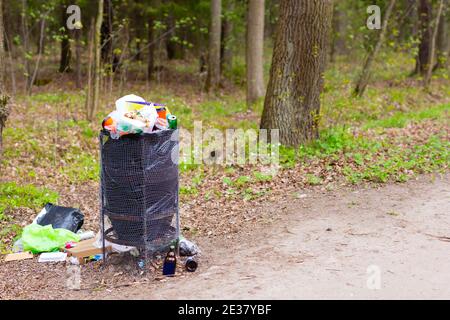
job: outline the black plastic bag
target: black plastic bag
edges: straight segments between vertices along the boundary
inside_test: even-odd
[[[54,205],[48,202],[45,206],[46,213],[38,219],[37,223],[43,226],[51,224],[54,229],[59,228],[63,228],[71,231],[76,233],[80,229],[83,224],[84,220],[84,216],[79,209],[69,207],[65,207]]]

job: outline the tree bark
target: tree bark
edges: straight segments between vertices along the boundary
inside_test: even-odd
[[[40,27],[39,40],[40,38],[39,44],[39,50],[38,55],[33,73],[29,81],[30,82],[27,86],[28,90],[27,94],[31,96],[32,90],[32,88],[36,79],[39,69],[40,62],[42,57],[42,53],[44,37],[45,30],[46,16],[40,20]]]
[[[1,94],[5,91],[4,84],[6,76],[5,74],[6,72],[6,67],[5,69],[6,63],[6,57],[4,47],[4,29],[3,8],[3,0],[0,0],[0,94]]]
[[[429,54],[432,34],[431,23],[432,8],[430,0],[419,0],[418,14],[419,16],[419,32],[420,38],[419,51],[418,55],[416,59],[416,64],[415,73],[419,73],[423,76],[427,73],[427,64],[429,60]]]
[[[441,16],[439,22],[439,27],[437,39],[437,62],[435,68],[438,69],[443,68],[441,69],[446,69],[448,65],[448,61],[450,41],[450,36],[449,31],[450,27],[449,20],[449,1],[447,0],[444,3],[444,8]]]
[[[153,79],[154,64],[155,58],[155,52],[156,46],[155,39],[154,20],[155,19],[151,16],[148,21],[148,51],[149,49],[148,56],[147,76],[147,80],[150,81]]]
[[[45,50],[45,37],[41,40],[40,34],[38,34],[36,38],[37,41],[36,46],[36,54],[43,53]],[[40,25],[42,25],[43,22],[41,17],[39,24]]]
[[[9,70],[11,77],[11,93],[14,97],[17,91],[16,82],[16,77],[14,67],[15,66],[12,55],[12,47],[8,36],[5,32],[4,37],[5,43],[6,45],[6,49],[8,53],[9,66]],[[5,30],[5,28],[4,27],[4,32]]]
[[[280,13],[273,54],[270,76],[261,122],[261,129],[279,129],[280,142],[285,145],[292,146],[297,146],[318,137],[318,125],[320,106],[320,96],[323,86],[323,75],[325,68],[327,53],[328,36],[332,17],[332,0],[280,0]]]
[[[61,41],[61,49],[60,62],[59,71],[60,73],[69,72],[70,70],[71,48],[70,49],[69,33],[66,24],[67,15],[66,11],[67,7],[67,4],[64,0],[61,6],[61,23],[64,29],[64,30]]]
[[[211,0],[211,22],[209,34],[209,39],[208,70],[206,84],[206,89],[208,92],[213,91],[218,89],[220,82],[220,50],[221,28],[221,0]]]
[[[264,18],[265,14],[264,9],[264,0],[249,0],[248,4],[247,27],[247,48],[246,52],[247,78],[247,105],[249,106],[256,102],[261,97],[264,95],[263,63],[264,24]]]
[[[233,53],[231,48],[231,44],[233,28],[233,23],[232,19],[228,16],[224,16],[222,23],[221,47],[221,71],[231,68],[232,64]],[[234,10],[234,0],[228,0],[226,9],[228,14],[232,13]]]
[[[25,70],[26,90],[27,93],[29,89],[30,79],[32,74],[31,67],[31,53],[29,47],[29,32],[27,16],[28,16],[27,11],[27,0],[22,0],[21,17],[21,28],[23,45]]]
[[[94,40],[95,48],[95,73],[94,90],[93,107],[91,110],[90,119],[92,120],[95,114],[98,109],[99,101],[101,69],[101,28],[103,17],[103,0],[98,0],[98,11],[96,24],[95,29],[95,42]]]
[[[390,1],[386,10],[383,17],[382,29],[380,30],[376,44],[373,50],[369,52],[366,58],[363,68],[356,86],[354,91],[354,95],[359,96],[363,95],[368,84],[370,77],[370,73],[372,64],[380,49],[384,41],[385,36],[390,16],[392,12],[396,0],[390,0]]]
[[[102,45],[101,50],[101,61],[105,64],[110,64],[111,69],[112,59],[113,43],[112,34],[113,24],[112,26],[113,16],[113,8],[111,0],[104,0],[103,7],[103,18],[101,28],[101,41]]]
[[[94,54],[94,50],[95,32],[94,33],[95,25],[95,19],[93,16],[91,19],[88,38],[88,69],[87,78],[86,99],[85,104],[86,114],[86,118],[91,121],[91,114],[92,114],[91,110],[93,106],[93,87],[92,89],[93,77]]]
[[[2,141],[2,135],[7,119],[9,115],[9,104],[8,106],[9,97],[6,93],[6,89],[4,84],[5,76],[5,72],[6,58],[4,48],[4,33],[3,10],[3,0],[0,0],[0,161],[2,157],[3,146]]]
[[[434,23],[433,32],[432,36],[431,41],[427,66],[426,74],[424,78],[424,87],[427,88],[429,87],[431,80],[432,72],[434,64],[434,60],[436,43],[437,36],[439,25],[440,18],[443,10],[444,4],[444,0],[440,0],[439,4],[438,9]]]
[[[81,43],[82,29],[78,29],[74,30],[76,44],[75,42],[76,49],[75,47],[76,65],[76,88],[80,89],[82,86],[82,79],[81,66],[82,68],[81,61],[81,55],[82,45]]]

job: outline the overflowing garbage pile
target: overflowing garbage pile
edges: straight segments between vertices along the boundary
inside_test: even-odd
[[[116,110],[112,111],[103,121],[102,125],[104,129],[108,131],[113,139],[118,139],[122,136],[130,134],[134,134],[151,133],[160,130],[177,128],[177,120],[176,116],[172,115],[169,110],[165,105],[146,101],[141,97],[134,95],[128,95],[121,98],[116,101]]]
[[[176,129],[176,119],[166,106],[146,101],[142,98],[134,95],[129,95],[116,100],[116,109],[107,116],[103,122],[103,130],[100,135],[101,175],[101,217],[105,226],[104,237],[111,244],[137,248],[142,261],[148,260],[148,256],[168,248],[179,236],[178,191],[178,137]]]
[[[170,155],[170,148],[174,142],[167,137],[177,128],[177,119],[165,105],[146,101],[141,97],[134,95],[128,95],[116,100],[116,108],[103,120],[101,137],[105,133],[113,139],[102,144],[102,215],[103,221],[97,234],[92,231],[83,231],[84,216],[79,209],[60,206],[48,203],[30,224],[24,228],[20,239],[15,242],[12,253],[5,256],[4,262],[29,259],[39,254],[38,263],[65,262],[79,265],[94,261],[105,260],[108,255],[128,253],[136,257],[141,257],[142,249],[138,244],[143,240],[147,249],[150,244],[163,243],[162,239],[170,241],[164,243],[163,250],[167,252],[163,264],[163,275],[174,276],[178,258],[188,272],[196,271],[200,251],[197,245],[181,236],[179,232],[178,201],[178,167]],[[172,217],[176,217],[176,233],[172,232]],[[108,234],[108,230],[114,230],[115,238]],[[133,184],[131,179],[137,177],[138,184]],[[111,211],[124,209],[117,215]],[[141,226],[136,222],[145,217]],[[133,240],[139,240],[135,247]],[[122,187],[116,189],[117,182]],[[142,189],[146,191],[141,198]],[[105,172],[110,179],[105,179]],[[124,212],[128,215],[123,220]]]

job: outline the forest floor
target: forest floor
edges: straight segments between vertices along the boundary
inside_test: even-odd
[[[200,270],[192,275],[180,272],[176,279],[162,279],[157,261],[148,277],[143,277],[127,263],[116,261],[104,271],[99,263],[90,263],[82,268],[82,290],[74,292],[65,289],[67,273],[64,264],[42,265],[36,259],[5,264],[0,256],[0,298],[26,298],[105,297],[112,292],[132,289],[135,285],[153,288],[156,295],[159,285],[169,286],[186,281],[200,281],[203,273],[210,274],[221,265],[229,263],[230,277],[238,277],[239,271],[247,268],[235,266],[242,259],[254,267],[248,256],[257,245],[257,241],[251,242],[250,250],[235,245],[248,235],[251,239],[263,239],[260,234],[274,233],[273,244],[261,240],[261,247],[270,251],[265,255],[262,250],[257,259],[261,266],[279,266],[287,256],[268,248],[283,240],[276,237],[278,227],[287,225],[288,208],[297,206],[300,220],[293,225],[300,228],[304,214],[304,222],[320,227],[310,218],[318,211],[301,207],[303,201],[331,203],[341,196],[348,201],[347,220],[340,221],[341,215],[336,216],[331,230],[341,230],[342,243],[346,243],[341,223],[350,223],[355,219],[354,228],[359,228],[358,219],[371,218],[374,226],[390,222],[395,224],[386,226],[386,241],[396,240],[393,232],[404,208],[392,211],[388,200],[378,198],[380,214],[388,214],[383,220],[376,218],[378,188],[386,184],[405,193],[404,207],[408,209],[408,202],[415,203],[407,190],[416,188],[416,177],[432,174],[439,175],[448,180],[450,157],[450,84],[448,72],[435,76],[429,92],[422,90],[420,78],[408,77],[413,65],[407,55],[397,54],[382,56],[374,69],[373,82],[363,98],[351,97],[353,81],[358,70],[352,62],[339,61],[327,70],[320,121],[321,139],[296,149],[280,146],[280,169],[276,175],[269,175],[261,165],[232,166],[180,165],[180,211],[183,236],[199,242],[204,250]],[[230,83],[216,95],[206,95],[202,90],[202,76],[195,73],[195,65],[173,61],[159,82],[147,85],[136,76],[126,87],[103,93],[101,107],[94,121],[86,121],[84,114],[84,91],[75,89],[69,75],[63,75],[42,87],[36,87],[31,97],[19,94],[13,98],[12,112],[4,132],[4,148],[0,168],[0,254],[8,253],[24,226],[30,223],[46,202],[80,208],[86,218],[82,229],[97,231],[99,219],[98,178],[98,133],[101,121],[114,107],[114,101],[123,94],[135,93],[151,101],[166,103],[178,118],[183,129],[191,130],[195,120],[202,120],[204,128],[228,128],[257,129],[262,108],[262,100],[250,109],[245,104],[245,96],[240,84]],[[443,201],[431,197],[433,184],[417,185],[426,195],[430,194],[429,204],[417,216],[439,214],[439,210],[427,207]],[[353,202],[365,205],[351,190],[366,192],[369,199],[374,198],[373,210],[361,211],[360,205],[350,208]],[[318,250],[331,250],[326,243],[318,241],[316,247],[305,250],[316,254],[316,259],[294,258],[292,266],[297,265],[295,261],[320,261],[325,255],[318,257]],[[411,234],[405,238],[413,247],[423,245],[418,235]],[[361,235],[354,237],[370,246],[373,236]],[[332,219],[334,210],[323,211],[323,219]],[[294,232],[282,235],[296,243]],[[242,69],[236,68],[236,79],[243,79]],[[354,217],[359,211],[364,212],[360,218]],[[259,286],[266,288],[263,277]],[[438,222],[430,218],[423,223]],[[445,189],[445,182],[436,182]],[[224,281],[235,280],[224,276]],[[274,272],[266,270],[268,276]]]
[[[273,223],[240,230],[237,239],[232,239],[222,236],[211,240],[203,238],[198,239],[202,252],[199,268],[195,273],[179,273],[175,278],[162,278],[159,270],[140,275],[124,269],[124,265],[111,263],[103,270],[100,265],[83,267],[81,274],[81,290],[70,290],[66,288],[67,271],[63,263],[52,265],[38,265],[35,259],[12,264],[0,264],[0,298],[39,299],[270,299],[289,299],[302,298],[325,299],[375,298],[394,299],[450,299],[449,251],[450,235],[448,228],[450,224],[450,175],[441,175],[425,175],[405,183],[342,189],[337,191],[308,190],[301,199],[287,199],[273,203],[267,203],[260,209],[270,214],[279,213]],[[380,275],[378,288],[370,279],[378,270]]]

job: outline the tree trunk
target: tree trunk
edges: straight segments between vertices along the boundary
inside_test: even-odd
[[[28,90],[27,94],[31,96],[32,90],[32,88],[36,79],[39,69],[40,62],[42,57],[42,52],[44,37],[45,30],[46,16],[40,20],[40,28],[39,37],[40,41],[39,42],[39,46],[40,50],[39,50],[37,59],[36,61],[34,70],[27,86]]]
[[[113,25],[112,27],[113,15],[113,9],[111,0],[104,0],[103,7],[103,18],[101,28],[101,41],[102,45],[101,50],[101,61],[105,64],[109,64],[111,69],[112,58],[113,44],[112,33]]]
[[[264,95],[263,63],[264,24],[264,0],[249,0],[248,4],[247,27],[247,47],[246,54],[247,76],[247,106],[251,105]]]
[[[61,49],[60,62],[59,71],[60,73],[69,72],[70,70],[70,65],[71,51],[69,37],[69,33],[66,24],[67,15],[66,11],[67,7],[65,0],[61,6],[61,22],[64,29],[61,42]]]
[[[136,52],[133,57],[132,60],[137,61],[142,61],[141,48],[141,39],[137,34],[136,45]]]
[[[450,40],[450,36],[449,31],[450,27],[449,20],[449,1],[447,0],[444,3],[444,8],[441,16],[439,22],[439,27],[437,39],[437,62],[435,68],[440,69],[438,68],[446,69],[448,65],[448,61]]]
[[[432,36],[431,41],[427,66],[427,70],[426,74],[424,78],[424,87],[427,88],[429,87],[431,80],[432,72],[434,64],[434,60],[436,43],[437,36],[439,25],[440,18],[443,10],[444,4],[444,0],[440,0],[436,17],[434,21],[433,32]]]
[[[86,99],[85,103],[86,113],[86,117],[89,121],[91,118],[91,114],[92,114],[91,110],[93,106],[92,96],[93,90],[92,86],[93,80],[93,76],[94,54],[94,44],[95,34],[94,30],[95,26],[95,19],[93,16],[91,19],[88,38],[88,67],[87,78]]]
[[[210,26],[209,37],[208,70],[206,82],[206,89],[208,92],[213,91],[218,89],[220,82],[220,50],[221,28],[221,0],[211,0],[211,24]]]
[[[30,79],[32,75],[31,66],[31,53],[29,47],[29,31],[27,17],[28,16],[27,9],[27,0],[22,0],[21,17],[21,28],[23,45],[25,70],[26,90],[27,93],[29,89]]]
[[[81,65],[81,55],[82,45],[81,43],[82,29],[76,29],[75,31],[74,29],[75,38],[76,44],[75,42],[76,50],[75,48],[76,62],[76,86],[79,90],[81,88],[82,84],[81,85],[82,80]]]
[[[0,0],[0,94],[1,94],[5,91],[5,87],[4,85],[6,77],[6,57],[4,48],[4,29],[3,8],[3,0]]]
[[[229,16],[225,16],[222,22],[221,49],[221,72],[226,69],[231,69],[232,64],[233,53],[231,49],[231,45],[233,26],[233,21]],[[227,3],[227,7],[226,9],[229,14],[234,11],[234,1],[230,0]]]
[[[40,34],[38,34],[38,36],[36,38],[37,41],[36,46],[36,54],[43,53],[44,53],[45,49],[45,37],[41,40]],[[42,23],[46,23],[41,20],[44,18],[41,18],[39,22],[39,25],[42,25]]]
[[[165,38],[165,43],[167,55],[167,58],[170,60],[175,59],[176,53],[175,43],[171,40],[172,38],[175,34],[174,30],[175,24],[173,15],[171,13],[167,16],[166,20],[167,30],[167,34]]]
[[[345,21],[346,23],[345,11],[340,8],[336,3],[333,10],[332,29],[332,33],[330,47],[330,61],[334,63],[336,56],[341,55],[345,53]]]
[[[4,83],[5,77],[5,72],[6,58],[3,44],[4,42],[4,34],[3,11],[3,0],[0,0],[0,60],[0,161],[2,157],[2,137],[3,129],[6,123],[7,119],[9,115],[9,107],[8,103],[9,99],[8,94],[7,96]]]
[[[394,6],[396,0],[390,0],[390,1],[386,10],[383,17],[382,29],[380,30],[376,44],[373,50],[367,55],[363,68],[356,86],[354,91],[354,95],[359,96],[363,95],[368,84],[370,77],[370,73],[372,64],[380,49],[383,43],[387,29],[388,24],[390,16]]]
[[[95,42],[94,40],[95,48],[95,75],[94,88],[93,107],[91,110],[90,119],[92,120],[95,115],[97,110],[98,110],[100,89],[101,65],[101,28],[103,17],[103,0],[98,0],[98,10],[97,19],[95,27]]]
[[[153,79],[154,63],[156,45],[155,40],[154,19],[152,16],[149,18],[148,25],[148,51],[149,49],[148,57],[147,76],[147,80],[150,81]]]
[[[9,70],[11,77],[11,88],[12,92],[11,92],[13,96],[16,94],[17,90],[16,84],[15,65],[13,60],[12,47],[8,36],[5,32],[4,37],[5,42],[6,46],[6,49],[8,53],[9,66]],[[5,28],[4,27],[4,32],[5,30]]]
[[[418,55],[416,59],[416,64],[415,73],[419,73],[423,76],[426,74],[429,57],[430,46],[432,34],[431,23],[432,8],[430,0],[419,0],[418,14],[419,16],[419,32],[420,38],[419,51]]]
[[[179,59],[183,59],[184,57],[184,52],[182,49],[181,45],[172,39],[176,34],[176,23],[175,18],[173,15],[173,13],[169,13],[169,14],[166,21],[167,25],[168,32],[165,38],[166,49],[167,53],[167,58],[170,60]]]
[[[318,137],[318,125],[320,106],[320,96],[323,86],[323,75],[325,68],[327,53],[328,35],[331,23],[333,5],[331,0],[280,0],[280,13],[277,32],[275,41],[269,82],[261,122],[261,129],[279,129],[280,142],[285,145],[292,146],[297,146]]]

